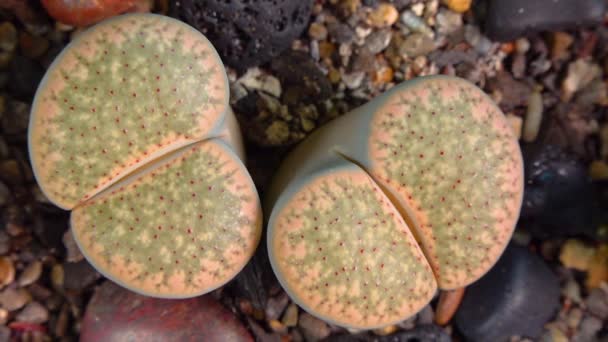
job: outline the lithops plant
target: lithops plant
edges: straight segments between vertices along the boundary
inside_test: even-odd
[[[261,210],[256,190],[243,164],[238,127],[228,105],[228,83],[222,63],[210,43],[196,30],[177,20],[152,14],[130,14],[105,21],[84,32],[57,57],[39,86],[33,105],[29,130],[30,157],[38,183],[48,199],[60,207],[71,211],[71,228],[75,239],[88,261],[107,277],[134,291],[151,296],[176,298],[196,296],[221,286],[237,274],[253,254],[261,233]]]
[[[267,207],[271,211],[268,226],[268,244],[271,263],[280,282],[293,299],[308,311],[327,321],[350,328],[365,329],[380,327],[400,321],[416,313],[431,300],[437,289],[457,289],[474,282],[493,266],[509,241],[520,210],[523,188],[522,158],[517,141],[502,113],[480,89],[462,79],[437,76],[417,79],[397,86],[371,102],[325,125],[292,151],[280,169],[269,192]]]

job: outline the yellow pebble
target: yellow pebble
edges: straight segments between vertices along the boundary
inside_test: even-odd
[[[392,4],[386,3],[382,3],[374,10],[370,13],[369,18],[371,25],[375,27],[388,27],[393,25],[397,21],[399,14],[396,8]]]
[[[581,271],[588,271],[590,263],[595,253],[596,252],[594,248],[586,245],[582,242],[578,240],[572,239],[568,239],[564,244],[560,253],[559,259],[564,266],[568,268],[572,268]]]
[[[449,8],[454,11],[459,13],[463,13],[467,11],[470,7],[472,2],[472,0],[444,0],[444,2],[448,8]]]
[[[608,164],[605,163],[607,162],[596,160],[591,163],[590,168],[590,174],[592,179],[595,180],[604,180],[608,179]]]

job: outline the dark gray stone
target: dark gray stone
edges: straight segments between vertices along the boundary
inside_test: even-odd
[[[313,0],[260,0],[256,1],[242,0],[182,0],[174,2],[173,14],[201,31],[213,44],[218,51],[225,63],[239,70],[262,64],[277,56],[289,47],[294,39],[298,37],[307,26],[310,18]]]
[[[600,0],[488,0],[485,27],[486,34],[494,40],[507,41],[512,40],[518,37],[548,30],[562,30],[575,27],[586,26],[601,23],[605,9],[605,0]]]
[[[513,245],[509,245],[501,258],[490,272],[467,288],[461,305],[454,318],[455,324],[468,341],[493,341],[498,342],[507,341],[514,335],[536,338],[542,333],[543,325],[553,317],[560,304],[560,288],[558,279],[540,257],[530,252],[525,248]]]
[[[11,91],[22,99],[29,100],[34,94],[44,74],[45,70],[41,65],[34,61],[22,56],[15,56],[11,62],[8,86]]]
[[[593,229],[592,217],[593,209],[593,186],[588,176],[586,165],[573,154],[555,145],[539,144],[522,146],[524,162],[525,186],[520,222],[533,236],[540,238],[583,235],[592,235]]]
[[[63,264],[64,274],[64,288],[69,291],[73,291],[78,293],[86,289],[102,277],[86,260],[82,260],[73,264],[68,262]]]
[[[440,342],[449,342],[452,340],[449,334],[442,328],[433,324],[429,324],[427,325],[419,325],[410,330],[400,332],[386,336],[378,337],[368,333],[333,335],[323,340],[323,342],[365,342],[369,341],[384,342],[415,342],[419,341]]]
[[[342,44],[349,44],[353,42],[355,38],[355,32],[347,24],[339,23],[333,23],[329,24],[328,29],[330,37],[337,43]]]

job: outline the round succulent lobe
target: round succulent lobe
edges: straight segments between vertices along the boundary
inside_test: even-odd
[[[201,34],[185,24],[169,18],[155,15],[126,15],[104,22],[81,34],[54,62],[38,89],[33,108],[29,132],[31,159],[39,184],[49,199],[62,208],[69,209],[86,200],[145,163],[187,144],[203,139],[220,124],[227,107],[227,80],[220,60],[213,48]]]
[[[259,240],[261,229],[261,211],[254,186],[244,167],[227,146],[215,141],[206,141],[180,150],[151,164],[135,174],[74,209],[71,220],[72,229],[75,239],[88,259],[100,272],[124,286],[137,292],[158,297],[189,297],[207,292],[222,285],[236,275],[251,257]]]
[[[511,237],[521,206],[523,183],[523,165],[519,147],[504,116],[485,94],[476,87],[458,79],[438,79],[421,80],[414,87],[391,96],[375,115],[369,139],[371,164],[370,173],[403,204],[411,215],[412,226],[435,273],[439,286],[445,290],[466,286],[484,274],[497,260]]]
[[[289,288],[291,294],[303,307],[336,324],[364,328],[372,328],[399,321],[418,312],[434,295],[436,287],[432,272],[409,229],[390,201],[366,173],[356,166],[342,160],[340,167],[321,175],[315,175],[311,181],[297,191],[278,213],[271,227],[269,242],[274,267],[281,282]]]

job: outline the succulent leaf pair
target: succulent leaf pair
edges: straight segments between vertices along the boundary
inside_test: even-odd
[[[205,293],[224,284],[240,271],[253,254],[261,234],[261,210],[256,190],[243,164],[238,129],[228,105],[228,83],[221,61],[212,46],[199,32],[176,20],[161,16],[137,14],[118,17],[99,24],[76,38],[53,63],[39,87],[33,106],[29,134],[30,156],[36,176],[42,190],[53,203],[71,211],[71,226],[75,239],[88,260],[103,274],[122,285],[143,294],[166,297],[189,297]]]
[[[31,160],[40,187],[52,202],[72,212],[71,229],[86,258],[107,277],[136,292],[159,297],[192,297],[215,289],[233,278],[251,257],[261,235],[262,216],[257,192],[243,164],[238,127],[228,105],[228,82],[221,62],[211,44],[198,32],[175,19],[147,14],[133,14],[102,22],[77,38],[54,62],[38,90],[32,111],[29,138]],[[494,264],[507,244],[519,214],[522,195],[522,164],[519,146],[501,112],[481,90],[463,80],[446,77],[428,77],[404,83],[358,109],[325,125],[292,151],[276,175],[267,200],[269,254],[274,271],[285,289],[303,308],[328,321],[352,328],[375,328],[407,318],[429,302],[437,288],[446,289],[460,288],[476,280]]]
[[[276,175],[266,206],[272,209],[268,225],[268,243],[272,266],[284,288],[301,306],[330,322],[352,328],[375,328],[400,321],[416,313],[431,300],[437,287],[446,290],[464,287],[479,278],[492,267],[510,240],[520,210],[523,188],[523,165],[518,143],[502,113],[480,89],[461,79],[442,76],[434,76],[413,80],[399,85],[365,105],[333,121],[319,129],[292,151]]]

